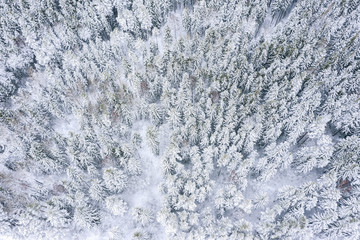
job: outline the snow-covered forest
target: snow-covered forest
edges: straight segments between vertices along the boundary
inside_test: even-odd
[[[0,0],[0,239],[43,239],[170,240],[187,239],[194,240],[341,239],[360,240],[360,0]]]

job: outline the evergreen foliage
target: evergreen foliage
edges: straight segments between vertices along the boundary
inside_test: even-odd
[[[0,2],[0,199],[0,238],[31,239],[84,239],[87,234],[103,239],[360,239],[360,227],[360,49],[359,31],[360,3],[356,0],[331,1],[291,0],[219,0],[115,0],[53,1],[5,0]]]

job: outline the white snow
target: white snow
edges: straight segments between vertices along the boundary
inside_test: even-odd
[[[80,124],[79,119],[77,119],[75,115],[69,115],[64,119],[58,119],[55,121],[54,128],[55,132],[59,133],[60,134],[65,137],[69,137],[70,135],[70,133],[75,133],[79,131],[80,129]]]

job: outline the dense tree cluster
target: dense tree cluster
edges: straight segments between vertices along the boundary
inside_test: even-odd
[[[355,0],[332,1],[288,0],[199,0],[136,0],[52,1],[4,0],[0,4],[0,130],[3,138],[0,142],[0,235],[24,239],[81,239],[82,234],[100,229],[103,239],[193,239],[358,239],[360,235],[360,110],[360,43],[359,36],[360,2]],[[161,195],[161,202],[141,204],[144,193]],[[159,164],[155,172],[149,172],[150,158]],[[160,176],[159,186],[145,185]],[[118,223],[129,223],[123,229]]]

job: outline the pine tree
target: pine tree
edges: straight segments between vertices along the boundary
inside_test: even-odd
[[[4,211],[3,206],[0,206],[0,223],[1,221],[0,229],[0,233],[4,235],[8,232],[10,231],[11,227],[11,219],[9,218],[7,213],[5,212]]]
[[[119,169],[112,167],[105,169],[103,176],[106,187],[111,191],[118,193],[124,191],[127,185],[127,177],[123,171]]]
[[[0,102],[3,102],[7,100],[10,96],[14,94],[17,88],[17,82],[15,78],[11,72],[7,72],[3,69],[1,69],[0,72]]]
[[[70,215],[68,211],[64,209],[62,209],[57,206],[47,205],[45,211],[44,209],[45,213],[46,221],[50,223],[51,226],[58,228],[65,228],[69,226],[70,220]]]
[[[152,151],[155,155],[158,155],[159,153],[159,147],[158,132],[159,130],[155,127],[151,127],[153,126],[149,127],[148,127],[146,135],[147,137],[147,142]]]
[[[168,25],[165,29],[164,40],[165,44],[169,47],[172,43],[173,42],[173,38],[170,27]]]
[[[139,208],[134,208],[132,211],[132,215],[134,219],[138,224],[139,222],[142,226],[146,226],[151,223],[154,219],[153,214],[150,210],[137,207]]]
[[[106,206],[113,215],[118,216],[122,216],[127,212],[128,208],[128,206],[126,202],[119,197],[114,195],[115,196],[110,196],[106,198],[105,202]]]
[[[85,205],[76,207],[74,213],[74,222],[77,227],[82,228],[90,228],[100,223],[100,218],[98,209],[88,204]]]
[[[101,180],[97,179],[93,179],[92,181],[91,179],[91,184],[89,189],[89,193],[91,198],[97,201],[103,201],[107,195],[107,190],[104,184]]]

